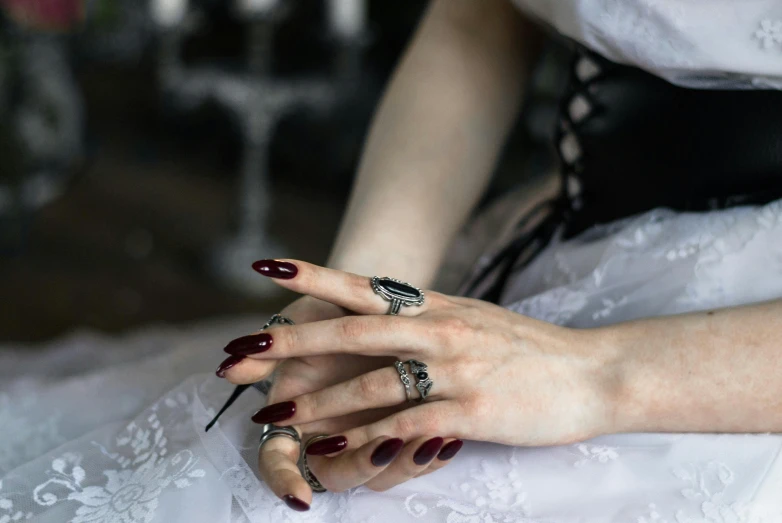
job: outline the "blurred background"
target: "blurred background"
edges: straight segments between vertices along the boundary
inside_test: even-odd
[[[271,257],[295,257],[321,264],[328,255],[352,181],[364,135],[384,85],[427,5],[421,0],[0,0],[0,341],[41,341],[80,327],[115,333],[150,323],[178,323],[279,309],[292,298],[249,269],[253,260]],[[508,144],[483,205],[528,179],[553,168],[553,156],[549,149],[567,52],[552,43],[537,73],[529,102]]]

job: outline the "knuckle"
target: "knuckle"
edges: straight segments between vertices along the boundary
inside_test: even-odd
[[[299,332],[294,326],[285,326],[283,327],[278,327],[270,332],[275,343],[279,348],[280,344],[282,350],[289,350],[294,347],[298,346],[299,338]]]
[[[359,338],[367,331],[368,327],[366,321],[360,317],[347,317],[340,320],[339,327],[340,333],[342,337],[349,340],[352,339]]]
[[[423,426],[429,423],[426,418],[419,420],[415,419],[409,414],[398,415],[394,423],[396,431],[395,434],[404,439],[417,432],[418,430],[427,428]]]
[[[453,316],[445,316],[433,320],[436,334],[438,338],[439,343],[446,345],[452,345],[455,341],[464,339],[470,334],[471,328],[469,322],[462,318]]]
[[[386,389],[385,384],[383,384],[376,373],[361,374],[357,379],[357,388],[362,398],[373,398],[377,397],[383,393],[384,389]]]
[[[383,485],[370,483],[366,483],[365,487],[374,492],[382,493],[390,489],[391,487],[387,485]]]
[[[494,407],[493,403],[481,394],[475,394],[465,398],[460,401],[460,405],[466,416],[472,419],[477,418],[481,418],[485,416],[491,416]]]

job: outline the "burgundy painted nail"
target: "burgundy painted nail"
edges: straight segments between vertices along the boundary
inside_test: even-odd
[[[297,275],[298,271],[297,267],[293,264],[288,262],[279,261],[271,259],[258,260],[252,264],[252,268],[259,273],[268,277],[282,279],[292,279]]]
[[[371,457],[372,464],[379,467],[387,465],[393,461],[403,448],[404,444],[403,440],[398,438],[393,438],[383,442],[376,448]]]
[[[286,505],[293,510],[301,512],[307,511],[310,509],[310,505],[292,495],[286,495],[282,498]]]
[[[423,443],[415,452],[413,458],[414,463],[418,465],[425,465],[435,458],[443,446],[444,439],[441,437],[435,437]]]
[[[246,358],[240,355],[231,355],[222,362],[219,366],[216,371],[216,375],[221,378],[225,378],[225,372]]]
[[[446,444],[442,448],[437,456],[438,460],[445,461],[452,459],[459,451],[462,447],[464,443],[462,440],[457,439]]]
[[[273,343],[273,339],[271,335],[267,333],[259,333],[238,338],[230,342],[223,350],[228,354],[245,356],[264,352],[270,349]]]
[[[347,447],[347,438],[343,436],[336,436],[316,441],[309,445],[306,452],[309,455],[325,455],[341,451]]]
[[[252,421],[259,424],[263,424],[272,423],[289,419],[294,416],[296,409],[296,402],[288,401],[275,404],[269,405],[261,409],[251,417]]]

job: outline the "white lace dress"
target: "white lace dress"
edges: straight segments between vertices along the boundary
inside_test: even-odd
[[[211,373],[224,341],[258,328],[258,318],[203,325],[189,330],[149,329],[118,340],[83,332],[52,343],[44,352],[0,347],[0,523],[23,521],[94,523],[250,522],[399,523],[419,521],[457,523],[782,523],[782,435],[634,434],[607,436],[575,445],[545,448],[517,448],[470,442],[447,468],[381,494],[360,488],[341,494],[317,494],[310,513],[293,513],[260,482],[254,469],[259,428],[247,416],[264,402],[257,393],[247,393],[208,434],[202,429],[232,388]],[[661,209],[593,229],[567,242],[555,240],[525,271],[514,276],[504,298],[509,309],[563,325],[589,327],[641,317],[740,304],[782,297],[782,200],[762,207],[744,207],[699,214],[683,214]],[[522,7],[565,33],[615,60],[636,64],[679,83],[716,86],[727,83],[744,87],[782,85],[782,2],[775,0],[517,0]]]

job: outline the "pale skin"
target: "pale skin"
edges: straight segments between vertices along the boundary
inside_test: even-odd
[[[671,317],[635,321],[597,329],[569,329],[534,320],[487,303],[427,291],[425,306],[404,308],[401,317],[385,316],[388,304],[371,292],[367,275],[390,275],[426,288],[431,283],[450,240],[465,220],[482,192],[517,110],[526,74],[535,58],[536,33],[506,0],[435,0],[387,89],[368,137],[352,197],[327,268],[289,259],[299,270],[294,279],[273,281],[304,296],[281,312],[298,324],[270,328],[274,341],[271,350],[250,356],[227,371],[226,378],[235,384],[259,381],[278,369],[268,403],[292,400],[297,404],[294,416],[275,424],[295,426],[306,438],[317,433],[347,437],[347,448],[331,455],[310,457],[311,469],[328,490],[339,491],[361,485],[380,491],[448,464],[436,458],[419,465],[411,459],[421,444],[439,435],[446,444],[458,438],[518,445],[552,445],[578,441],[602,434],[626,432],[782,432],[782,376],[778,340],[782,339],[782,301]],[[264,445],[259,457],[259,470],[278,497],[293,496],[309,504],[313,494],[296,467],[300,447],[287,438],[274,438]],[[397,358],[425,361],[436,384],[427,403],[409,404],[392,362]],[[406,445],[390,464],[377,467],[369,461],[374,449],[391,438],[401,438]]]

